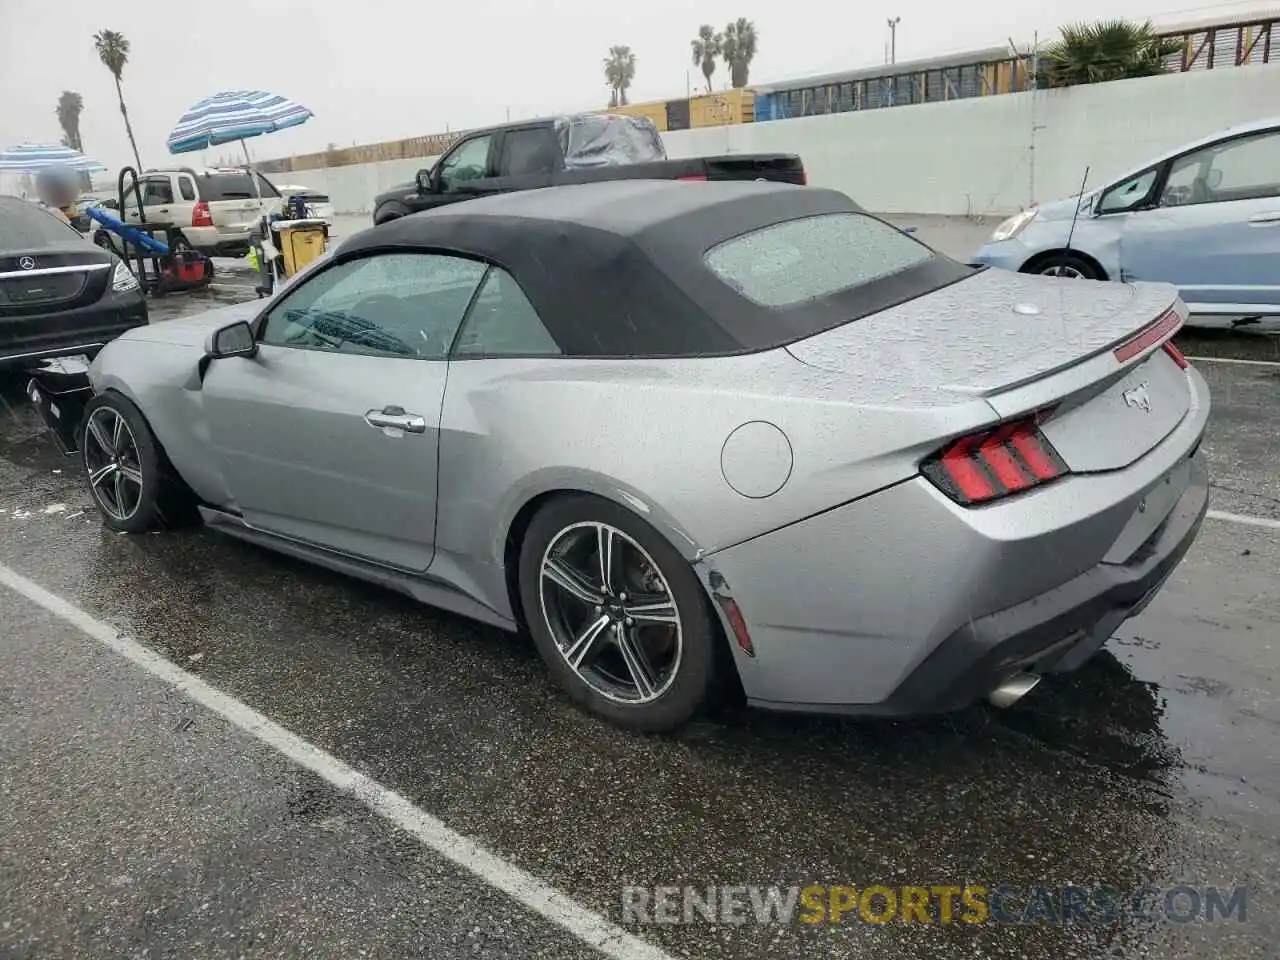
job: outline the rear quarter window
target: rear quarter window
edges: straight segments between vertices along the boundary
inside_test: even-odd
[[[705,254],[705,264],[715,276],[754,303],[771,308],[792,307],[860,286],[927,263],[936,257],[932,250],[893,227],[864,214],[835,212],[776,223],[719,243]]]

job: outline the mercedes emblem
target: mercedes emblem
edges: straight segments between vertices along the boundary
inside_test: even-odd
[[[30,270],[34,269],[36,264],[34,258],[28,256],[24,256],[19,259],[18,264],[21,269],[26,270]]]

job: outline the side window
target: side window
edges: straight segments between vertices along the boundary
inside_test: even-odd
[[[1270,131],[1213,145],[1175,160],[1162,199],[1164,205],[1195,204],[1266,198],[1280,195],[1280,131]]]
[[[488,134],[461,143],[442,161],[440,171],[441,182],[445,191],[455,189],[458,184],[464,181],[483,178],[489,176],[488,163],[491,139]]]
[[[487,268],[481,262],[438,254],[412,253],[384,253],[342,263],[314,274],[286,293],[268,315],[260,339],[261,343],[334,352],[434,360],[445,358],[471,299]]]
[[[172,203],[174,199],[172,185],[168,178],[154,178],[146,179],[143,184],[143,205],[155,205]]]
[[[197,197],[194,185],[190,177],[184,176],[179,177],[179,184],[181,196],[184,201],[195,201]]]
[[[559,356],[562,352],[515,280],[502,269],[495,267],[490,269],[459,336],[453,355],[460,357],[495,356]]]
[[[558,144],[549,128],[539,128],[507,131],[503,139],[502,158],[500,166],[500,176],[515,176],[552,173],[557,167],[559,158]]]
[[[1113,187],[1104,194],[1098,207],[1098,214],[1125,212],[1141,206],[1150,194],[1159,173],[1159,167],[1155,167]]]

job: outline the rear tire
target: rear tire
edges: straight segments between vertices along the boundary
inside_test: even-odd
[[[173,470],[142,414],[134,404],[118,393],[108,392],[95,397],[86,405],[79,443],[91,495],[106,525],[116,531],[136,534],[168,526],[179,526],[194,516],[195,497]]]
[[[1060,252],[1039,260],[1029,267],[1024,268],[1023,272],[1049,276],[1056,276],[1073,279],[1102,280],[1107,279],[1096,265],[1087,259],[1069,252]]]
[[[520,598],[526,624],[554,680],[581,706],[614,724],[637,731],[662,732],[681,726],[707,703],[715,683],[718,635],[705,594],[691,566],[656,530],[621,506],[596,496],[577,495],[551,501],[534,516],[523,539],[519,564]],[[606,576],[600,564],[601,553],[611,558]]]

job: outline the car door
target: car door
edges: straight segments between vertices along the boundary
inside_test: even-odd
[[[1194,313],[1280,313],[1280,128],[1222,140],[1168,161],[1149,203],[1126,216],[1119,251],[1123,279],[1173,282]]]
[[[501,183],[497,175],[497,137],[492,133],[485,133],[460,141],[436,165],[432,178],[433,191],[427,205],[436,206],[501,192]]]
[[[504,130],[502,135],[498,173],[504,189],[513,191],[535,189],[552,185],[554,175],[562,166],[561,150],[553,129],[546,124]]]
[[[171,221],[174,198],[172,182],[168,174],[153,174],[141,178],[139,185],[142,196],[143,211],[147,223],[165,223]],[[135,193],[131,190],[126,192],[126,220],[132,224],[140,221]]]
[[[486,265],[445,254],[387,251],[328,264],[285,292],[256,324],[257,356],[220,359],[210,365],[202,388],[210,438],[235,506],[253,527],[350,556],[414,572],[426,571],[434,557],[440,418],[451,344]]]

